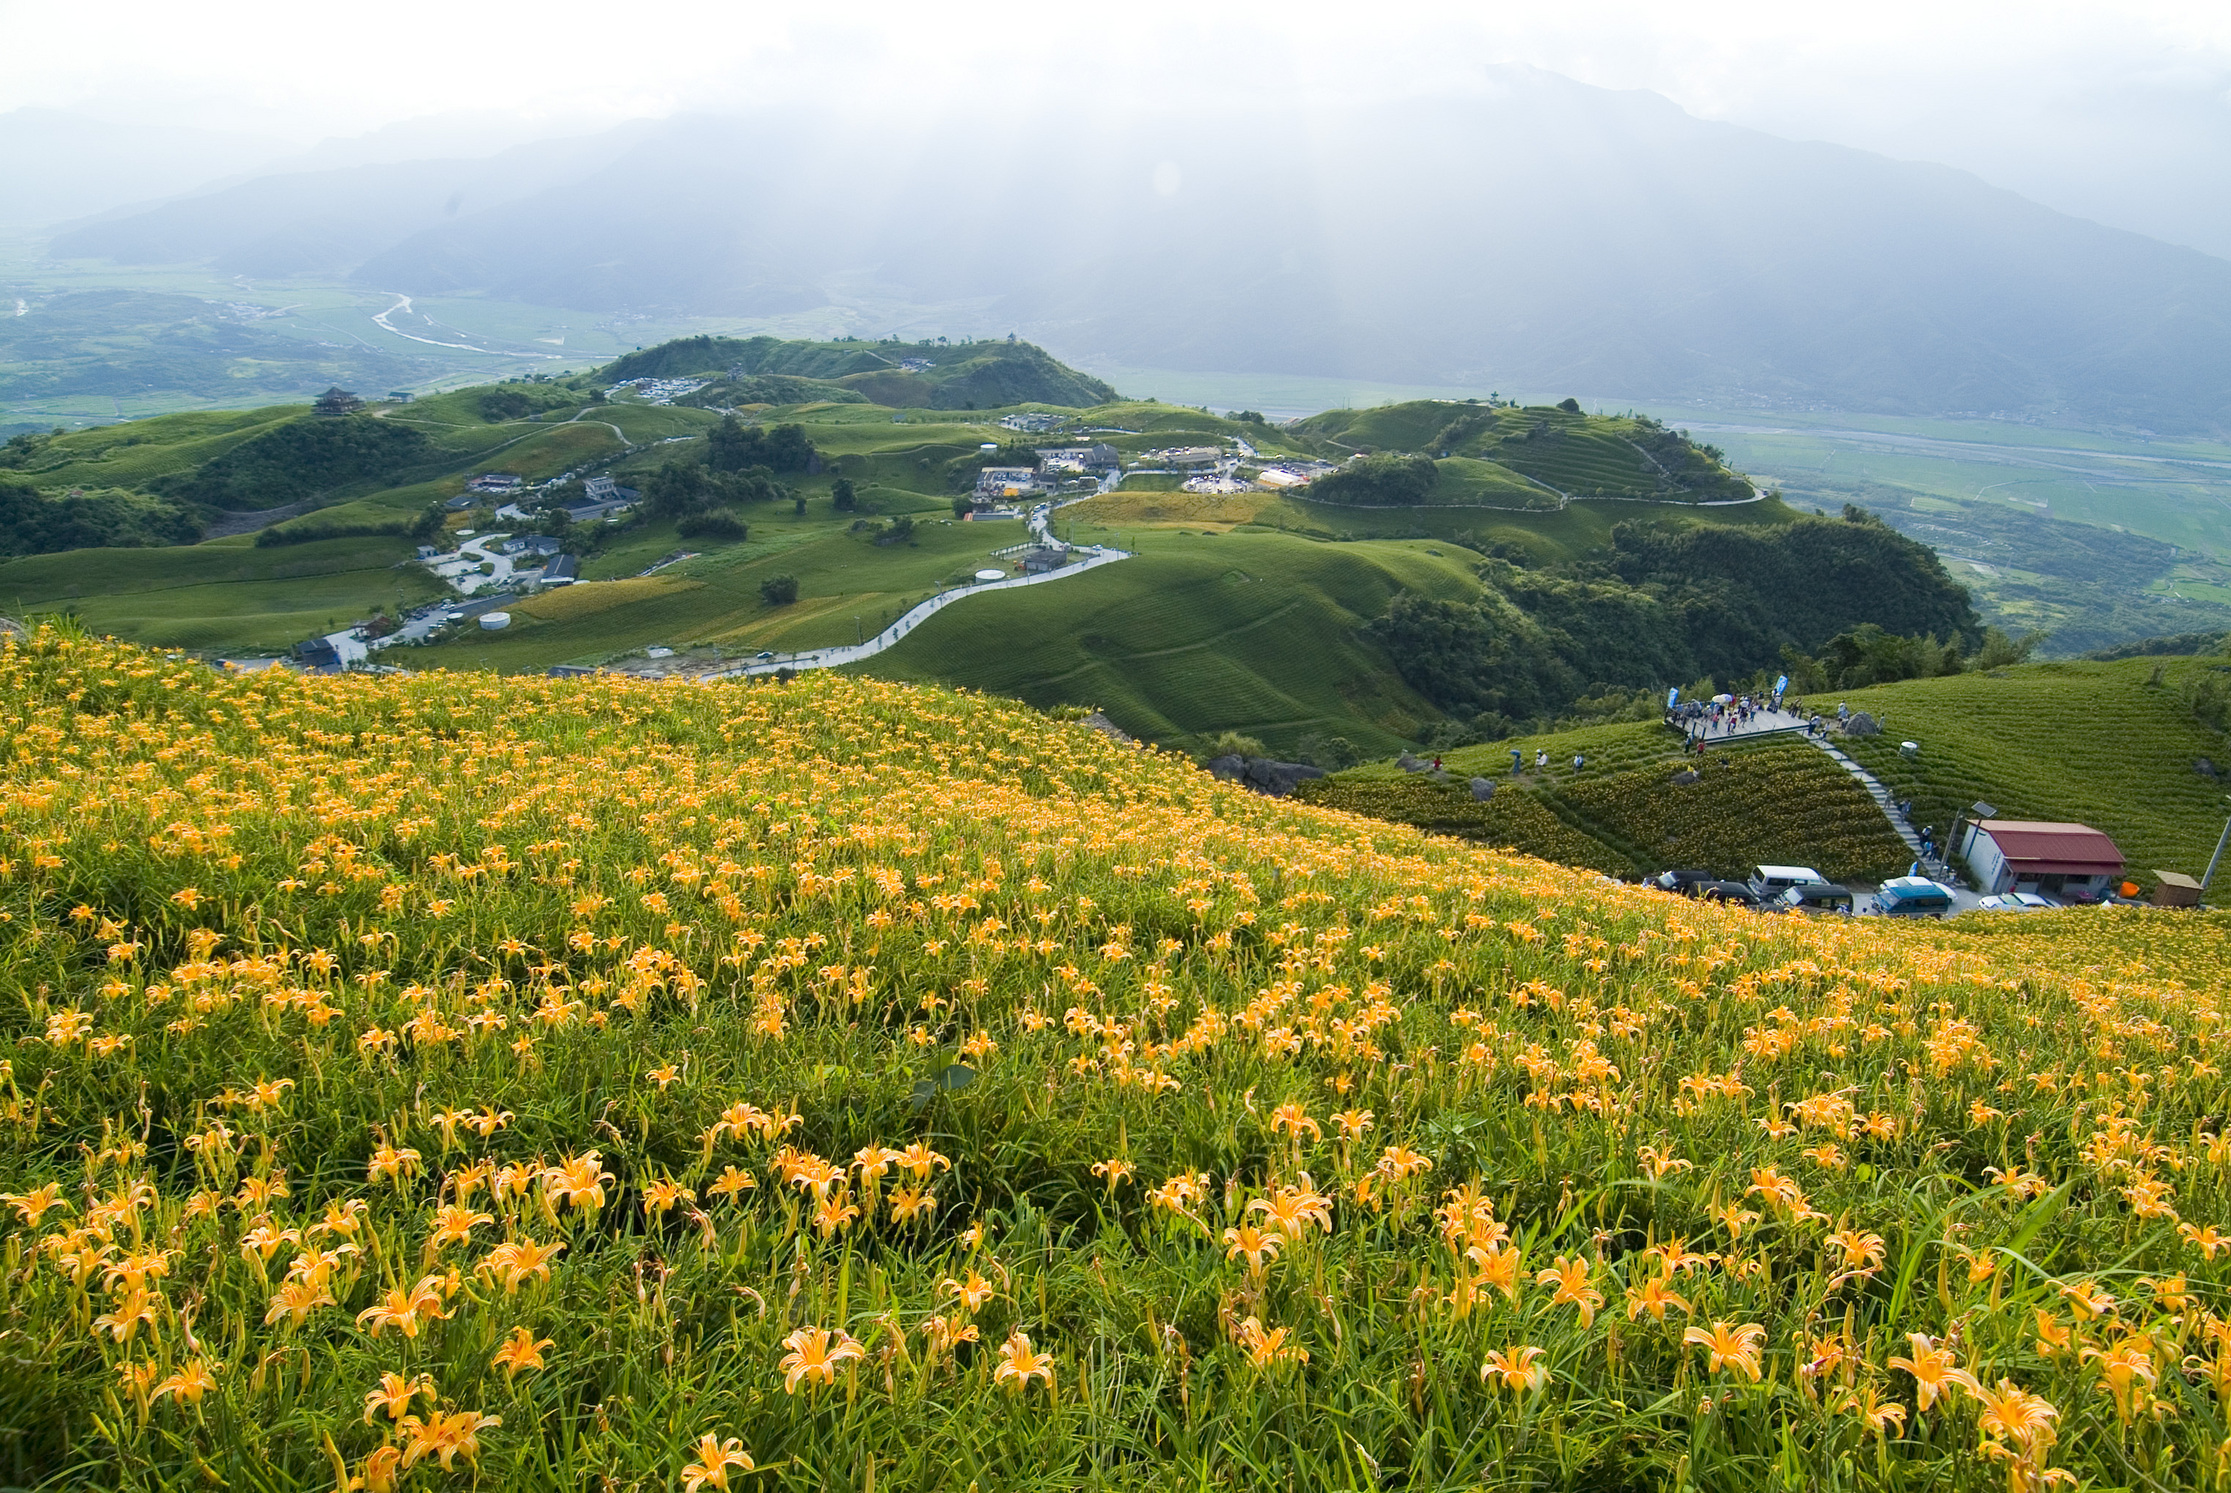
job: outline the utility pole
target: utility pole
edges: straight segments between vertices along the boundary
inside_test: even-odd
[[[2201,881],[2201,890],[2205,892],[2223,857],[2227,843],[2231,843],[2231,819],[2227,819],[2226,826],[2212,857],[2206,872]]]

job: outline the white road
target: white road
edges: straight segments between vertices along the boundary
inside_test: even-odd
[[[699,677],[705,680],[768,675],[786,670],[795,671],[843,666],[868,659],[896,644],[922,622],[948,606],[973,596],[1058,581],[1132,557],[1130,552],[1099,547],[1085,552],[1090,558],[1055,571],[963,586],[941,593],[914,607],[874,638],[863,643],[782,655]],[[1041,505],[1032,512],[1032,532],[1042,538],[1049,505]]]

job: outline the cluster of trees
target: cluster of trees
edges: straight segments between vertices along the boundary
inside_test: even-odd
[[[54,436],[63,433],[58,426],[53,432],[21,432],[0,443],[0,469],[21,469],[27,466],[49,446]]]
[[[570,408],[582,402],[583,393],[565,386],[534,386],[508,385],[490,389],[478,398],[478,409],[483,419],[490,423],[523,419],[530,415],[557,409]],[[603,392],[597,390],[591,397],[592,402],[601,401]]]
[[[682,537],[739,540],[748,536],[748,524],[731,510],[739,505],[790,500],[803,512],[804,497],[776,480],[776,473],[806,473],[820,470],[820,457],[799,424],[765,427],[745,424],[730,415],[710,432],[704,461],[668,460],[644,484],[644,507],[649,516],[673,518]],[[850,482],[839,479],[838,507],[855,507],[858,501]]]
[[[1412,687],[1485,740],[1508,734],[1521,723],[1566,717],[1577,710],[1630,714],[1673,683],[1707,678],[1731,685],[1783,668],[1802,692],[2016,661],[2030,645],[1983,632],[1965,591],[1950,580],[1934,553],[1853,508],[1840,519],[1813,518],[1770,528],[1619,526],[1610,552],[1583,564],[1529,569],[1492,557],[1479,567],[1487,593],[1473,603],[1402,594],[1368,630]]]
[[[761,467],[772,473],[811,473],[820,471],[820,457],[801,425],[785,424],[769,427],[746,425],[731,413],[708,433],[706,465],[716,472],[738,472]]]
[[[45,494],[23,479],[0,476],[0,556],[14,557],[84,548],[161,546],[194,542],[202,529],[191,509],[179,502],[116,489]]]
[[[357,414],[289,421],[239,444],[189,472],[156,481],[161,496],[223,510],[242,511],[271,508],[315,497],[348,484],[376,480],[383,486],[428,458],[428,438],[413,426]]]
[[[1427,502],[1438,480],[1438,470],[1432,459],[1424,456],[1371,455],[1359,458],[1316,480],[1309,493],[1314,501],[1360,506],[1411,506]]]

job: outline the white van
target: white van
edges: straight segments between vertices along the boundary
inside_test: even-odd
[[[1827,879],[1816,870],[1802,866],[1761,864],[1751,868],[1748,880],[1753,891],[1763,900],[1774,899],[1793,886],[1806,886],[1826,883]]]

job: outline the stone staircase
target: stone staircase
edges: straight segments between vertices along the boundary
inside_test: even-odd
[[[1885,787],[1860,764],[1825,738],[1806,737],[1854,778],[1875,802],[1894,831],[1921,865],[1923,874],[1952,886],[1966,885],[1955,869],[1939,854],[1923,855],[1920,835]]]

